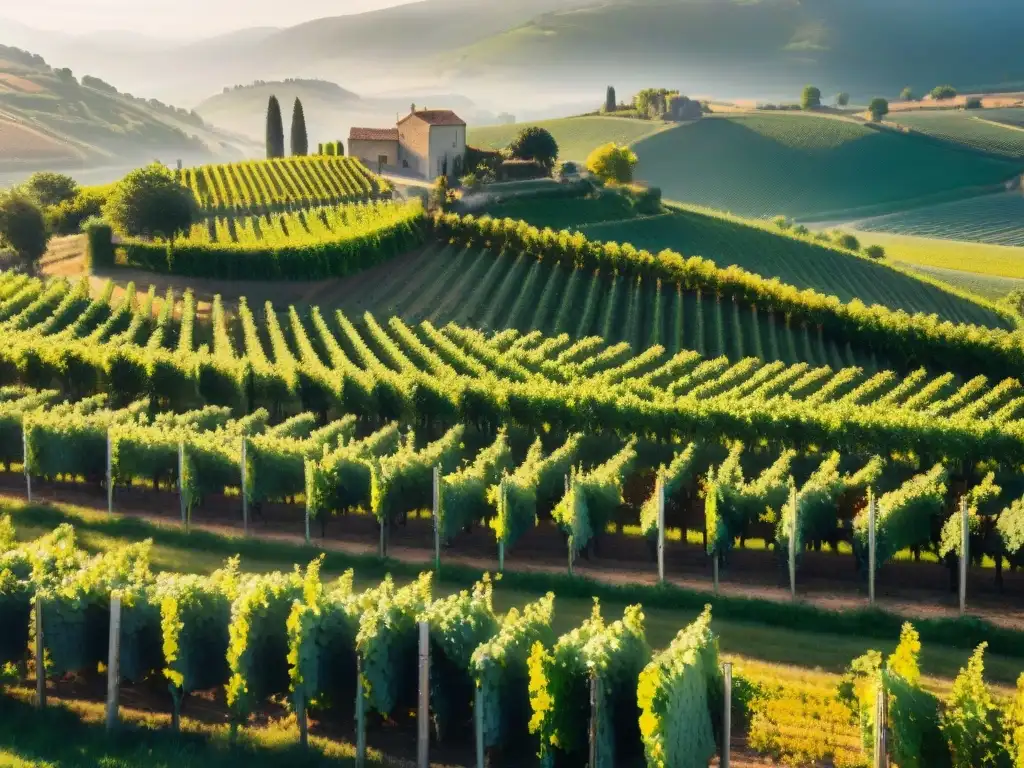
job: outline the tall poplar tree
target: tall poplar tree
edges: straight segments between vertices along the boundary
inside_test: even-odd
[[[606,103],[605,108],[606,112],[615,112],[617,108],[616,93],[613,86],[608,86],[606,94]]]
[[[308,138],[303,107],[299,98],[296,98],[294,103],[291,128],[290,142],[291,156],[304,156],[308,154]]]
[[[266,132],[266,151],[268,159],[284,157],[285,152],[282,115],[277,97],[272,95],[269,100],[267,113]]]

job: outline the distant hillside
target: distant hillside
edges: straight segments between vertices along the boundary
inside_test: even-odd
[[[470,127],[468,134],[468,143],[479,148],[500,149],[508,146],[511,142],[526,125],[535,125],[548,130],[558,143],[561,160],[584,161],[593,149],[609,142],[632,144],[673,126],[667,123],[643,121],[623,118],[593,116],[568,118],[498,126]]]
[[[197,113],[119,92],[113,85],[86,75],[79,80],[70,70],[51,68],[42,57],[0,45],[0,168],[29,170],[46,167],[77,167],[115,162],[120,164],[149,160],[157,156],[192,161],[210,158],[242,157],[253,148],[249,142],[209,126]]]
[[[865,97],[882,94],[895,96],[903,86],[911,85],[921,92],[943,82],[966,87],[994,86],[1024,80],[1024,61],[1019,54],[1019,41],[1024,35],[1024,16],[1016,0],[725,0],[614,0],[592,3],[585,9],[549,13],[511,30],[465,45],[442,60],[464,77],[503,74],[513,78],[539,75],[577,82],[619,82],[641,72],[672,78],[672,85],[709,92],[756,95],[768,92],[790,92],[801,83],[814,82],[831,94],[840,89]]]
[[[767,217],[781,214],[806,220],[842,218],[852,214],[873,215],[918,204],[960,198],[986,190],[995,190],[1024,170],[1024,161],[988,155],[937,139],[875,128],[844,119],[795,113],[762,113],[711,117],[655,134],[633,145],[639,159],[636,177],[663,189],[664,197],[753,217]]]
[[[346,141],[351,126],[393,126],[398,114],[406,114],[413,102],[421,106],[452,108],[470,123],[491,122],[494,116],[478,108],[466,97],[453,94],[425,94],[363,97],[332,82],[319,79],[289,79],[281,81],[258,81],[249,85],[228,87],[221,92],[202,101],[194,110],[209,123],[244,135],[262,143],[265,131],[265,118],[268,100],[272,94],[278,97],[288,122],[295,97],[301,99],[311,143],[340,139]]]

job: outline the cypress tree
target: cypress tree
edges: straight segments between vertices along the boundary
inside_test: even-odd
[[[613,86],[608,86],[606,94],[606,112],[615,112],[617,108],[616,93]]]
[[[272,95],[269,100],[267,113],[266,134],[266,151],[268,159],[284,157],[284,145],[283,122],[279,103],[276,97]]]
[[[296,98],[294,103],[291,128],[290,145],[292,156],[304,156],[308,154],[308,138],[303,107],[299,98]]]

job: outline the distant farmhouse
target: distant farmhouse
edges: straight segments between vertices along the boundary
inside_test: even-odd
[[[444,175],[451,177],[461,176],[466,149],[466,123],[450,110],[418,110],[413,103],[410,113],[398,121],[395,128],[385,129],[352,127],[349,137],[349,155],[360,159],[371,169],[409,174],[429,179]]]

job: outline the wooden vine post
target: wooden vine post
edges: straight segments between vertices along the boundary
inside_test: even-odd
[[[590,714],[588,739],[589,743],[589,757],[588,768],[597,768],[599,755],[598,742],[599,737],[600,679],[596,671],[592,671],[590,678]]]
[[[485,753],[484,732],[483,725],[484,721],[483,702],[483,694],[481,686],[477,682],[474,692],[474,723],[476,754],[476,768],[485,768]]]
[[[32,486],[30,466],[29,462],[28,439],[28,429],[26,419],[23,414],[22,421],[23,445],[23,465],[26,481],[26,493],[28,502],[32,503],[33,499],[32,494]]]
[[[113,466],[112,443],[111,429],[108,427],[107,431],[106,450],[106,476],[107,492],[108,514],[113,514],[113,498],[114,494],[113,483]]]
[[[791,597],[796,600],[796,552],[797,516],[798,512],[797,495],[795,484],[790,489],[790,529],[788,533],[788,553],[789,575],[791,593]]]
[[[299,743],[302,748],[308,748],[308,722],[305,692],[303,685],[299,685],[295,692],[294,703],[299,734]]]
[[[432,509],[433,535],[434,543],[435,565],[435,571],[439,573],[440,567],[440,536],[439,525],[440,503],[440,466],[438,465],[433,468],[432,478],[433,482]]]
[[[122,609],[122,601],[118,594],[111,595],[107,677],[106,724],[106,731],[111,732],[117,727],[119,716],[120,653],[121,641]]]
[[[877,506],[877,501],[874,493],[869,490],[869,524],[868,537],[869,559],[869,605],[875,606],[875,582],[876,560],[876,542]]]
[[[959,576],[959,604],[961,617],[966,614],[967,581],[970,553],[969,524],[969,511],[966,496],[960,499],[960,508],[962,531]]]
[[[505,518],[507,522],[508,516],[507,505],[508,503],[507,478],[503,477],[499,485],[499,503],[500,507],[505,513]],[[498,541],[499,573],[503,573],[505,556],[505,532]]]
[[[880,683],[876,692],[873,768],[888,768],[887,739],[887,705],[885,687]]]
[[[243,534],[247,536],[249,527],[248,495],[247,490],[247,438],[243,433],[241,444],[240,472],[241,482],[242,516],[243,514]]]
[[[574,573],[574,538],[572,534],[567,537],[568,545],[568,573],[571,577]],[[567,473],[564,478],[564,495],[568,496],[570,488],[570,478]]]
[[[46,706],[46,681],[43,613],[43,600],[37,592],[34,610],[35,632],[34,657],[36,680],[36,707],[43,710]]]
[[[304,526],[305,542],[308,546],[311,542],[311,497],[313,469],[313,463],[308,459],[304,459],[305,489],[305,515]]]
[[[181,521],[187,532],[189,525],[185,487],[185,483],[184,470],[185,466],[184,447],[184,440],[179,441],[178,458],[178,486],[180,507]]]
[[[665,488],[663,475],[659,472],[657,480],[657,522],[658,528],[657,549],[658,571],[659,583],[664,584],[665,578]]]
[[[429,639],[429,623],[420,621],[419,628],[418,708],[417,717],[417,768],[429,768]]]
[[[732,663],[726,661],[723,665],[723,684],[724,688],[723,707],[723,730],[720,768],[729,768],[731,756],[731,706],[733,682],[732,683],[733,673]]]
[[[366,760],[366,729],[365,706],[365,697],[362,670],[362,657],[357,654],[357,681],[355,711],[356,727],[356,768],[365,768]]]

